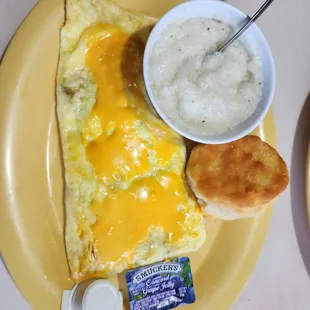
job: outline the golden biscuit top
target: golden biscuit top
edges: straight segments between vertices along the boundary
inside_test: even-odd
[[[227,206],[243,208],[244,207],[255,207],[269,202],[282,192],[287,187],[289,180],[287,166],[276,150],[256,136],[250,135],[234,142],[218,145],[199,145],[194,148],[190,156],[186,169],[187,175],[190,181],[194,186],[199,195],[214,203]]]

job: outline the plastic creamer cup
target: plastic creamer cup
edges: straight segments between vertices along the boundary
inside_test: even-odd
[[[123,301],[122,294],[115,288],[111,282],[106,280],[100,279],[94,279],[90,280],[87,280],[76,285],[74,287],[71,291],[67,290],[63,292],[62,306],[61,309],[66,310],[122,310],[123,306]]]

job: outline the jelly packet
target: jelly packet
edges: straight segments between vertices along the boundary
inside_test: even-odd
[[[126,273],[126,279],[131,310],[168,310],[183,305],[192,304],[195,300],[195,295],[193,286],[193,282],[190,264],[188,257],[170,259],[171,260],[131,270]]]

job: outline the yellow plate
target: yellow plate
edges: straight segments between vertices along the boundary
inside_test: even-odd
[[[72,287],[65,253],[63,231],[64,221],[63,198],[63,179],[60,149],[55,114],[55,78],[58,58],[59,38],[59,31],[64,19],[64,0],[41,0],[19,29],[7,51],[0,68],[0,103],[1,107],[0,120],[0,158],[1,162],[0,175],[0,237],[1,251],[7,266],[16,284],[34,309],[54,310],[60,307],[62,290]],[[271,207],[260,218],[226,222],[214,220],[210,225],[208,240],[201,250],[191,255],[197,301],[189,309],[210,309],[215,310],[228,309],[236,298],[250,274],[257,259],[266,234],[271,214]],[[180,0],[119,0],[121,5],[129,9],[146,11],[152,15],[160,15]],[[255,132],[271,144],[275,145],[275,133],[273,117],[271,110],[263,123]],[[121,288],[125,283],[120,283]]]

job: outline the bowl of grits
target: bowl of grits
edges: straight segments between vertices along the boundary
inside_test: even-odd
[[[267,41],[255,23],[236,41],[223,52],[216,52],[245,22],[246,15],[237,9],[221,1],[208,0],[198,0],[184,3],[175,7],[163,16],[154,27],[147,42],[144,55],[143,66],[144,79],[148,95],[155,109],[159,115],[167,124],[184,137],[202,143],[218,144],[230,142],[243,137],[255,129],[264,118],[270,107],[274,93],[275,83],[275,71],[273,57]]]

